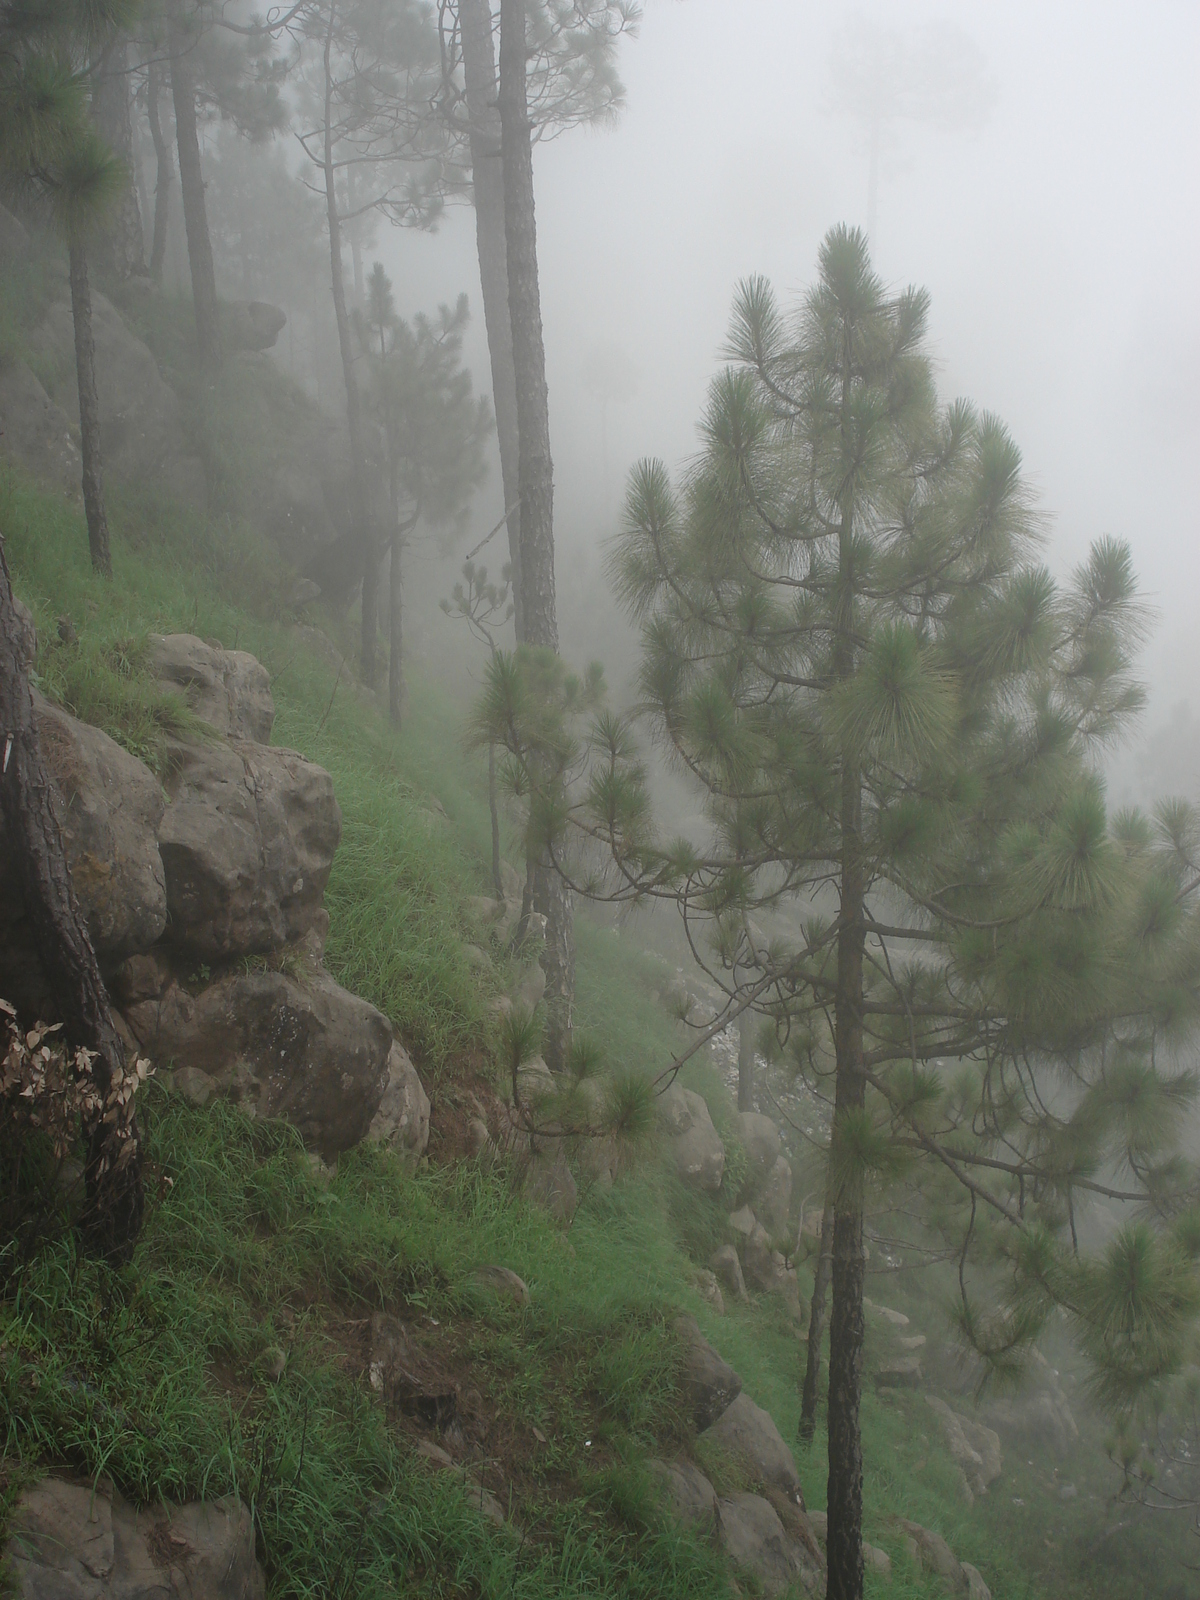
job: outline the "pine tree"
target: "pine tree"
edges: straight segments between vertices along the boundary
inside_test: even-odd
[[[999,422],[962,402],[940,406],[925,345],[927,296],[883,291],[860,233],[838,228],[823,242],[818,281],[791,322],[761,279],[744,286],[736,305],[728,369],[715,380],[702,426],[703,454],[678,493],[659,462],[635,469],[613,570],[620,596],[643,629],[642,693],[661,740],[700,787],[712,826],[705,846],[656,839],[644,770],[627,724],[609,715],[556,765],[553,785],[513,688],[494,672],[482,718],[510,748],[548,854],[576,889],[621,900],[660,896],[678,903],[694,951],[728,999],[691,1050],[752,1008],[803,1072],[831,1055],[828,1597],[862,1596],[860,1382],[863,1342],[863,1214],[867,1187],[905,1170],[960,1195],[961,1333],[991,1364],[1004,1365],[1038,1330],[1051,1304],[1064,1306],[1115,1400],[1125,1402],[1181,1360],[1193,1314],[1180,1282],[1180,1213],[1191,1181],[1172,1146],[1196,1083],[1166,1054],[1200,1010],[1199,874],[1178,820],[1108,819],[1093,756],[1140,704],[1129,661],[1143,624],[1126,547],[1101,540],[1064,590],[1037,560],[1039,527],[1014,444]],[[1075,1254],[1074,1207],[1093,1194],[1150,1207],[1163,1242],[1148,1248],[1137,1230],[1117,1237],[1098,1262]],[[970,1267],[982,1245],[1006,1255],[1012,1280],[997,1312],[981,1310]],[[1145,1292],[1113,1305],[1124,1263],[1145,1260]]]

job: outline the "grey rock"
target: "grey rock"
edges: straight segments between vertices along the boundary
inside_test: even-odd
[[[503,1527],[506,1520],[504,1510],[496,1496],[479,1482],[471,1477],[466,1468],[456,1463],[444,1449],[431,1441],[421,1440],[416,1447],[416,1453],[433,1467],[456,1477],[462,1485],[464,1496],[470,1505],[497,1527]]]
[[[776,1511],[766,1499],[752,1494],[740,1493],[718,1501],[718,1514],[721,1543],[734,1566],[753,1573],[766,1597],[783,1596],[797,1579],[803,1580],[808,1567],[795,1543],[788,1535]]]
[[[523,975],[513,994],[514,1003],[528,1013],[534,1012],[543,999],[546,983],[545,973],[539,962],[533,962]]]
[[[710,1268],[728,1293],[738,1300],[746,1300],[747,1294],[740,1261],[736,1249],[729,1243],[718,1248],[710,1259]]]
[[[783,1235],[787,1229],[790,1211],[792,1184],[792,1171],[790,1162],[780,1154],[769,1171],[756,1201],[756,1213],[769,1234],[777,1237]]]
[[[1053,1369],[1035,1348],[1033,1352],[1029,1378],[1035,1392],[993,1399],[983,1409],[982,1415],[993,1428],[1019,1449],[1027,1442],[1034,1442],[1049,1450],[1061,1460],[1071,1455],[1079,1437],[1079,1431],[1066,1396]]]
[[[17,217],[6,207],[0,204],[0,260],[13,261],[21,259],[28,254],[30,246],[29,236],[27,230]]]
[[[863,1296],[863,1305],[865,1310],[872,1312],[893,1327],[898,1328],[908,1328],[910,1319],[905,1314],[893,1309],[877,1304],[868,1298]]]
[[[660,1125],[667,1136],[676,1172],[683,1182],[704,1192],[713,1193],[719,1191],[724,1173],[725,1157],[724,1147],[713,1125],[707,1105],[702,1096],[673,1083],[659,1098],[658,1111]]]
[[[687,1400],[697,1430],[702,1431],[710,1427],[728,1408],[741,1392],[742,1380],[705,1339],[693,1318],[683,1315],[675,1318],[674,1327],[682,1348],[682,1363],[680,1373],[680,1386]]]
[[[757,1223],[757,1219],[751,1208],[747,1205],[743,1205],[730,1214],[729,1223],[732,1230],[743,1238],[749,1238]]]
[[[743,1269],[746,1283],[751,1289],[761,1292],[770,1292],[778,1285],[779,1269],[766,1229],[758,1221],[744,1241],[742,1253]]]
[[[148,949],[162,934],[167,914],[165,875],[155,834],[165,807],[161,786],[150,770],[100,730],[75,719],[33,691],[34,712],[41,751],[55,786],[58,813],[74,885],[97,955],[104,967],[110,969],[132,954]],[[3,826],[0,819],[0,970],[9,986],[5,993],[14,1003],[45,1012],[45,981],[33,951],[33,943]]]
[[[971,1563],[961,1563],[963,1573],[967,1583],[967,1594],[968,1600],[992,1600],[990,1589],[976,1568]]]
[[[302,938],[317,922],[332,861],[340,838],[341,820],[329,774],[295,752],[236,740],[229,743],[174,746],[174,766],[167,785],[170,801],[159,829],[159,847],[166,878],[169,943],[208,963],[276,949]]]
[[[93,288],[92,301],[95,364],[105,473],[117,480],[140,484],[155,482],[188,503],[203,509],[207,500],[203,468],[185,430],[179,398],[163,379],[148,347],[137,337],[110,301]],[[53,300],[41,324],[29,335],[28,343],[49,394],[75,427],[78,423],[78,396],[75,365],[73,322],[68,298]]]
[[[193,714],[226,737],[268,744],[275,713],[268,672],[253,655],[204,641],[190,634],[150,635],[151,668],[161,688],[182,692]]]
[[[892,1565],[890,1556],[884,1551],[864,1541],[863,1546],[864,1564],[867,1570],[875,1572],[884,1582],[890,1582],[892,1574]],[[807,1515],[807,1520],[814,1535],[823,1546],[827,1541],[827,1512],[809,1511]]]
[[[238,973],[219,980],[194,997],[174,983],[157,999],[130,1006],[124,1016],[140,1045],[155,1061],[176,1069],[198,1069],[254,1116],[284,1116],[298,1128],[306,1144],[328,1161],[366,1136],[387,1085],[392,1042],[390,1024],[371,1004],[343,989],[318,966],[297,979],[280,972]]]
[[[694,1274],[694,1280],[699,1296],[719,1315],[724,1315],[724,1300],[721,1288],[714,1273],[706,1269],[698,1269]]]
[[[411,1059],[398,1041],[393,1040],[388,1060],[387,1079],[380,1104],[367,1132],[367,1140],[385,1144],[401,1157],[407,1165],[415,1166],[425,1152],[429,1138],[430,1103]]]
[[[963,1475],[969,1500],[986,1494],[989,1486],[1001,1473],[1001,1452],[999,1438],[994,1431],[955,1413],[946,1402],[935,1396],[926,1395],[926,1401],[937,1415],[949,1454]]]
[[[876,1386],[880,1388],[919,1388],[922,1382],[922,1370],[920,1358],[914,1356],[893,1359],[882,1363],[876,1370],[875,1379]]]
[[[82,465],[80,451],[71,423],[65,412],[50,398],[37,378],[23,361],[10,359],[0,363],[0,456],[18,463],[42,482],[73,498],[80,496]]]
[[[236,301],[222,306],[223,333],[229,345],[235,350],[248,351],[260,351],[272,348],[287,321],[286,315],[282,309],[270,303],[259,301]]]
[[[673,1520],[706,1533],[715,1527],[717,1514],[717,1498],[712,1485],[696,1466],[685,1459],[670,1463],[655,1459],[646,1461],[647,1470],[660,1486],[666,1507]]]
[[[498,1265],[486,1265],[475,1270],[472,1275],[472,1280],[477,1284],[503,1298],[509,1299],[519,1306],[528,1305],[530,1297],[529,1290],[524,1280],[512,1270]]]
[[[910,1542],[910,1553],[921,1568],[940,1577],[953,1592],[966,1593],[968,1583],[960,1562],[942,1536],[906,1519],[899,1519],[899,1524]]]
[[[705,1433],[705,1437],[737,1462],[758,1482],[782,1490],[790,1500],[803,1507],[803,1497],[799,1477],[793,1457],[769,1414],[742,1392]]]
[[[47,1479],[22,1495],[14,1511],[6,1551],[9,1573],[21,1600],[264,1600],[266,1580],[255,1556],[254,1528],[248,1509],[233,1497],[175,1507],[156,1505],[138,1511],[123,1502],[103,1479],[96,1488]]]
[[[752,1199],[761,1192],[774,1165],[783,1152],[778,1130],[770,1118],[758,1112],[740,1112],[738,1116],[739,1134],[747,1159],[747,1171],[742,1190],[743,1196]]]

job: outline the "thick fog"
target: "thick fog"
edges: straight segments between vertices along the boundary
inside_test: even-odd
[[[734,286],[745,275],[764,272],[785,295],[804,292],[824,230],[839,220],[868,225],[870,129],[844,107],[874,48],[897,115],[881,122],[872,253],[888,282],[924,284],[932,293],[932,333],[945,397],[962,394],[1003,417],[1018,441],[1048,522],[1048,561],[1067,570],[1101,532],[1128,538],[1156,622],[1143,659],[1152,698],[1142,726],[1147,738],[1194,699],[1193,754],[1179,771],[1179,737],[1158,738],[1162,783],[1200,785],[1200,736],[1195,605],[1200,586],[1200,300],[1194,287],[1200,246],[1200,10],[1183,0],[1163,0],[1151,7],[991,3],[952,8],[896,3],[871,9],[771,0],[746,8],[726,0],[648,0],[639,36],[620,52],[627,108],[612,128],[569,132],[538,149],[535,168],[541,281],[556,475],[556,525],[565,640],[604,656],[603,630],[594,630],[602,542],[614,526],[628,465],[648,453],[678,465],[695,449],[695,425],[723,343]],[[376,240],[405,308],[432,305],[461,286],[480,307],[471,212],[455,210],[433,238],[383,229]],[[488,387],[483,318],[475,314],[467,348],[477,383]],[[492,473],[475,518],[484,532],[501,512],[498,472]],[[1128,751],[1114,770],[1114,793],[1139,787]]]

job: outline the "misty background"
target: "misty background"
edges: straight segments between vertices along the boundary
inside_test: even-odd
[[[610,127],[568,130],[535,151],[538,241],[556,487],[557,578],[564,653],[576,666],[599,657],[619,703],[633,695],[633,650],[603,578],[603,547],[617,525],[626,472],[639,456],[661,456],[675,472],[693,452],[707,385],[718,364],[736,283],[762,272],[788,300],[805,293],[823,232],[838,220],[870,227],[874,263],[888,283],[926,286],[943,399],[964,395],[1003,418],[1017,441],[1047,524],[1047,562],[1060,575],[1104,532],[1129,540],[1153,624],[1142,658],[1150,698],[1137,735],[1108,758],[1113,802],[1200,789],[1195,597],[1200,587],[1200,306],[1195,287],[1200,241],[1200,9],[1187,0],[1161,0],[1149,7],[1021,4],[817,6],[794,0],[648,0],[639,34],[619,52],[627,108]],[[405,317],[467,292],[472,312],[464,353],[478,389],[491,388],[470,206],[450,204],[434,234],[376,224],[359,243],[359,269],[381,259]],[[328,303],[328,255],[299,276],[326,286],[312,305],[299,307],[281,282],[229,283],[226,293],[261,293],[287,307],[291,321],[274,354],[336,415],[344,404]],[[416,539],[408,561],[413,595],[432,602],[448,591],[463,557],[504,511],[493,441],[493,467],[461,540]],[[221,152],[210,186],[231,185],[246,162],[302,167],[290,133],[263,151],[210,123],[205,138]],[[413,649],[458,672],[478,669],[433,603],[411,607]],[[324,250],[319,215],[296,243],[300,197],[282,194],[276,277]],[[479,557],[499,569],[503,535]]]

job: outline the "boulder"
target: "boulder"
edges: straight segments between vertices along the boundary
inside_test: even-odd
[[[527,1285],[519,1275],[510,1269],[496,1265],[486,1265],[475,1270],[472,1275],[472,1279],[477,1285],[513,1302],[517,1305],[523,1307],[529,1303],[530,1296]]]
[[[74,718],[33,691],[34,711],[41,751],[56,789],[57,808],[75,888],[99,960],[109,970],[131,955],[148,949],[162,934],[167,914],[165,875],[155,833],[165,810],[162,788],[150,770],[100,730]],[[24,907],[0,819],[0,973],[9,987],[3,992],[16,1003],[43,1009],[45,984],[34,955]]]
[[[872,1312],[893,1327],[899,1329],[908,1328],[910,1319],[903,1313],[876,1303],[864,1295],[863,1304],[865,1310]]]
[[[743,1240],[749,1237],[757,1224],[757,1219],[751,1208],[747,1205],[743,1205],[731,1213],[729,1217],[729,1225],[733,1232]]]
[[[743,1269],[746,1283],[751,1289],[761,1292],[769,1292],[777,1286],[779,1271],[768,1233],[761,1223],[756,1221],[749,1235],[745,1238],[742,1253]]]
[[[733,1565],[754,1575],[765,1597],[783,1597],[798,1579],[808,1592],[815,1591],[820,1573],[788,1534],[774,1508],[766,1499],[752,1494],[740,1493],[718,1501],[718,1520],[721,1543]]]
[[[194,1092],[224,1093],[258,1117],[286,1117],[298,1128],[306,1144],[328,1162],[366,1136],[388,1083],[392,1038],[388,1020],[369,1003],[341,988],[321,967],[313,967],[299,979],[277,971],[230,974],[193,996],[174,982],[158,998],[129,1005],[124,1017],[141,1047],[161,1065],[174,1068],[176,1085],[189,1080]]]
[[[791,1201],[792,1179],[791,1163],[781,1154],[772,1165],[756,1201],[756,1214],[770,1235],[781,1236],[787,1231]]]
[[[198,745],[176,744],[172,771],[167,784],[170,801],[159,828],[159,848],[165,873],[168,913],[167,939],[171,944],[204,963],[275,950],[304,936],[317,920],[342,824],[329,773],[295,752],[242,741]]]
[[[890,1583],[892,1574],[892,1565],[890,1556],[884,1551],[863,1541],[864,1566],[868,1571],[872,1571],[886,1583]],[[813,1533],[823,1547],[827,1541],[827,1512],[810,1511],[806,1514],[808,1523]]]
[[[926,1395],[926,1401],[938,1416],[949,1453],[962,1472],[971,1498],[986,1495],[989,1487],[1002,1473],[1002,1457],[1000,1439],[996,1432],[982,1424],[954,1412],[946,1402],[935,1396]]]
[[[675,1319],[674,1328],[682,1348],[682,1362],[680,1372],[680,1387],[685,1396],[697,1430],[702,1431],[710,1427],[739,1395],[742,1387],[742,1380],[704,1338],[695,1320],[683,1314]]]
[[[803,1493],[793,1457],[769,1414],[742,1392],[705,1432],[705,1437],[734,1460],[758,1482],[782,1490],[792,1502],[803,1508]]]
[[[458,1479],[462,1486],[465,1498],[470,1505],[495,1526],[503,1527],[506,1521],[504,1510],[496,1496],[468,1473],[467,1469],[454,1461],[447,1451],[431,1441],[421,1440],[416,1447],[416,1454],[434,1468],[449,1473]]]
[[[105,474],[117,480],[140,485],[154,482],[189,504],[203,508],[207,500],[203,467],[185,430],[179,398],[163,379],[148,347],[139,339],[110,301],[93,287],[92,310],[96,376]],[[48,393],[75,427],[78,423],[78,400],[72,315],[68,297],[52,300],[40,325],[29,335],[28,344]]]
[[[676,1172],[683,1182],[704,1192],[713,1193],[719,1191],[724,1173],[725,1157],[724,1147],[713,1125],[707,1105],[701,1096],[674,1083],[659,1097],[658,1112],[660,1125],[667,1137]]]
[[[966,1590],[967,1600],[992,1600],[990,1589],[977,1569],[970,1563],[964,1562],[960,1564],[967,1586]]]
[[[720,1246],[710,1259],[710,1268],[727,1292],[738,1300],[746,1300],[747,1294],[740,1261],[736,1249],[730,1244]]]
[[[748,1198],[753,1198],[761,1193],[773,1167],[782,1154],[782,1146],[778,1131],[771,1119],[761,1113],[745,1111],[738,1114],[739,1135],[747,1158],[747,1169],[741,1193]]]
[[[430,1103],[412,1061],[398,1041],[393,1041],[387,1063],[387,1079],[379,1106],[365,1136],[371,1141],[386,1144],[410,1166],[415,1166],[426,1150],[429,1135]]]
[[[914,1356],[891,1359],[881,1363],[875,1372],[875,1383],[878,1388],[919,1388],[922,1382],[922,1369],[920,1359]]]
[[[953,1594],[968,1594],[969,1581],[960,1562],[942,1536],[902,1517],[898,1523],[906,1535],[910,1555],[916,1564],[924,1570],[940,1577]]]
[[[270,303],[259,301],[234,301],[222,306],[222,331],[226,341],[232,349],[240,351],[260,351],[272,348],[288,319],[282,309]]]
[[[714,1273],[706,1269],[697,1269],[692,1277],[699,1295],[719,1315],[724,1315],[724,1300],[721,1288]]]
[[[138,1511],[123,1502],[103,1479],[95,1488],[48,1478],[21,1495],[12,1515],[6,1554],[14,1591],[25,1600],[182,1600],[261,1600],[265,1593],[264,1574],[256,1559],[254,1528],[249,1510],[235,1497],[174,1507],[153,1504]]]
[[[0,362],[0,456],[15,461],[44,483],[72,497],[80,496],[82,464],[79,446],[68,416],[48,395],[36,376],[23,361],[10,358]]]
[[[189,634],[150,635],[150,667],[161,689],[182,692],[193,714],[226,737],[268,744],[275,713],[268,672],[254,656],[244,651],[229,650]]]
[[[684,1459],[672,1463],[651,1459],[646,1462],[647,1470],[660,1488],[666,1509],[675,1521],[706,1533],[715,1527],[717,1513],[717,1498],[712,1485],[694,1464]]]

